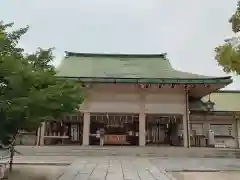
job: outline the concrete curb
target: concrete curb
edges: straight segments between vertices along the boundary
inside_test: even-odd
[[[159,169],[158,169],[161,173],[165,175],[169,180],[177,180],[174,176],[165,170]]]
[[[43,163],[39,162],[17,162],[15,163],[13,162],[14,165],[31,165],[46,166],[44,165],[53,166],[67,166],[71,164],[72,163],[58,163],[52,162],[53,163],[49,162],[44,163],[43,161]]]
[[[238,171],[239,173],[240,169],[208,169],[204,170],[194,169],[189,170],[191,169],[184,169],[180,170],[164,170],[169,173],[174,172],[234,172]]]

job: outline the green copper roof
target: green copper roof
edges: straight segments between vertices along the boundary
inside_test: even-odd
[[[180,81],[175,82],[174,80],[181,80],[185,83],[189,82],[188,79],[192,80],[192,83],[204,83],[205,80],[207,84],[208,83],[216,83],[216,82],[225,84],[231,82],[230,77],[225,77],[221,78],[211,77],[178,71],[173,69],[169,61],[166,57],[166,54],[142,54],[138,55],[132,54],[93,54],[75,53],[67,52],[67,55],[61,63],[58,68],[58,72],[57,76],[62,77],[76,78],[80,78],[84,81],[92,80],[93,81],[98,81],[111,82],[116,79],[120,82],[127,82],[131,83],[135,79],[139,79],[143,83],[163,83],[167,80],[169,83],[181,83]],[[172,82],[169,80],[173,80]]]
[[[217,91],[219,92],[211,93],[210,95],[210,100],[215,103],[214,110],[215,111],[236,111],[240,112],[240,91]],[[208,101],[209,97],[209,96],[206,96],[202,98],[203,103],[204,102]]]
[[[216,91],[218,92],[211,93],[210,96],[210,100],[215,104],[214,107],[214,112],[240,112],[240,91]],[[190,110],[193,111],[207,111],[205,104],[209,99],[209,95],[206,95],[208,96],[204,96],[201,100],[194,100],[190,102]]]

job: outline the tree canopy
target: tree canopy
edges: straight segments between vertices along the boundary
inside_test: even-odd
[[[0,22],[0,92],[1,90],[0,99],[0,142],[7,145],[9,142],[9,138],[15,136],[20,129],[29,130],[37,129],[42,121],[49,120],[58,119],[63,115],[67,113],[72,113],[78,110],[79,106],[83,101],[81,84],[73,80],[65,79],[60,79],[55,76],[57,72],[54,66],[51,64],[54,59],[52,48],[44,49],[39,48],[35,53],[25,53],[23,49],[18,47],[18,43],[21,37],[27,33],[28,27],[12,30],[13,23],[7,24]]]
[[[234,73],[238,75],[240,74],[240,39],[239,35],[240,29],[240,0],[237,5],[236,11],[233,14],[230,18],[229,21],[232,27],[232,31],[236,34],[235,35],[233,38],[226,40],[225,39],[225,44],[219,46],[215,48],[216,55],[215,59],[217,60],[219,65],[224,68],[223,69],[223,70],[228,73],[230,72]]]

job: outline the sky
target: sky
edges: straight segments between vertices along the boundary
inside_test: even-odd
[[[232,36],[231,27],[228,23],[229,18],[236,8],[237,0],[130,0],[26,0],[0,0],[0,20],[7,22],[14,22],[16,28],[29,25],[30,29],[20,42],[20,46],[24,48],[28,52],[33,52],[39,47],[46,48],[55,47],[54,53],[56,57],[54,64],[58,65],[63,58],[65,51],[79,52],[84,53],[88,52],[97,53],[166,53],[171,62],[173,67],[178,70],[211,76],[226,76],[214,59],[214,48],[228,38]],[[234,83],[228,86],[227,89],[240,90],[240,77],[234,77]]]

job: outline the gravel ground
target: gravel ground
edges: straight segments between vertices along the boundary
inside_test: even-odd
[[[63,172],[66,167],[64,166],[56,166],[34,165],[36,166],[30,165],[16,165],[13,167],[13,171],[9,176],[9,180],[52,180],[57,177]]]
[[[240,172],[172,172],[171,174],[178,180],[239,180],[240,178]]]

